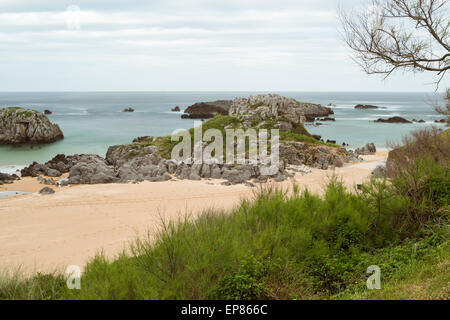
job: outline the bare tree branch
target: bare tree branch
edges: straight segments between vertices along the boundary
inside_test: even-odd
[[[436,74],[438,83],[443,79],[450,67],[450,39],[449,0],[373,0],[371,5],[367,10],[351,11],[340,10],[340,17],[343,28],[343,38],[346,43],[354,52],[354,60],[369,74],[383,74],[387,77],[395,71],[401,69],[405,71],[418,72],[428,71]]]

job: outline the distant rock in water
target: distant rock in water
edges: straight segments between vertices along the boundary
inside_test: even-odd
[[[214,114],[228,115],[228,113],[232,103],[232,101],[228,100],[217,100],[219,101],[207,102],[200,102],[188,107],[184,112],[182,116],[183,119],[209,119],[214,117]]]
[[[355,109],[379,109],[380,107],[372,105],[363,105],[359,104],[355,106]]]
[[[374,122],[381,123],[412,123],[412,122],[408,120],[401,117],[395,116],[396,117],[387,118],[389,119],[384,119],[380,118],[374,121]]]
[[[133,108],[129,107],[130,108],[126,108],[121,112],[126,112],[131,113],[135,111]]]
[[[433,121],[436,123],[446,123],[446,119],[442,119],[438,120]]]
[[[44,114],[47,115],[51,115],[52,113],[53,112],[47,109],[45,111],[44,109]]]
[[[65,138],[61,130],[57,124],[52,124],[45,115],[37,111],[14,107],[0,109],[0,144],[9,144],[13,145],[27,143],[50,143]]]
[[[181,110],[179,106],[177,106],[173,108],[170,110],[173,112],[180,112]]]

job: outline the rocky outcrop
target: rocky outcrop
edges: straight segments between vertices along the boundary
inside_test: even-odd
[[[127,107],[129,108],[125,108],[122,112],[131,113],[135,111],[132,107]]]
[[[374,122],[381,123],[412,123],[412,122],[401,117],[395,116],[396,117],[387,118],[389,119],[384,119],[380,118],[374,121]]]
[[[301,108],[304,110],[305,117],[311,118],[324,117],[334,114],[334,112],[331,108],[322,106],[318,104],[302,103],[300,103]]]
[[[0,110],[0,144],[12,144],[12,145],[28,143],[50,143],[64,138],[64,136],[58,125],[51,123],[45,115],[37,111],[19,108],[5,108]]]
[[[156,147],[152,146],[141,146],[134,144],[118,146],[109,147],[106,158],[107,163],[113,167],[120,182],[137,181],[166,181],[175,178],[182,180],[221,179],[225,179],[231,184],[243,183],[251,179],[257,179],[261,177],[259,166],[251,165],[238,165],[234,166],[225,164],[193,164],[179,163],[174,161],[161,158]],[[280,178],[284,173],[284,167],[281,165],[271,177],[276,177]]]
[[[52,113],[53,112],[47,109],[45,111],[44,109],[44,114],[47,115],[51,115]]]
[[[173,108],[170,110],[173,112],[180,112],[181,110],[179,106],[177,106]]]
[[[362,148],[358,148],[355,150],[355,154],[360,155],[368,155],[375,154],[376,152],[376,147],[374,143],[370,143],[368,144],[367,144],[363,147]]]
[[[21,178],[16,175],[15,174],[11,175],[3,173],[0,173],[0,185],[5,184],[10,184],[17,180],[21,180],[19,179]]]
[[[115,173],[113,168],[107,164],[106,160],[96,155],[81,155],[78,159],[77,163],[71,167],[69,177],[69,184],[99,184],[117,182],[118,180]]]
[[[363,105],[359,104],[355,106],[355,109],[363,109],[361,110],[370,109],[379,109],[379,107],[378,106],[370,105]]]
[[[21,170],[21,177],[36,177],[42,175],[50,177],[58,177],[65,173],[69,172],[72,167],[77,164],[79,160],[82,155],[78,155],[66,156],[62,154],[59,154],[45,164],[41,164],[34,162],[27,167]]]
[[[330,167],[343,167],[345,163],[359,161],[358,155],[357,155],[342,148],[330,148],[325,146],[309,145],[299,142],[280,143],[280,157],[288,164],[297,166],[304,165],[315,168],[327,170]]]
[[[217,100],[219,101],[205,102],[200,102],[188,107],[184,112],[181,118],[188,119],[186,118],[193,119],[209,119],[214,117],[214,114],[218,114],[227,115],[233,101],[227,100]]]
[[[278,119],[283,118],[287,121],[294,124],[302,124],[309,118],[324,117],[334,113],[332,109],[330,108],[315,104],[305,103],[301,103],[293,99],[288,98],[275,94],[264,94],[262,95],[251,96],[248,98],[236,98],[233,102],[229,111],[229,115],[241,117],[250,120]]]

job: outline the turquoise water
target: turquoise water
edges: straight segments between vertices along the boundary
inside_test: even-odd
[[[40,111],[49,109],[54,113],[48,117],[53,122],[59,124],[66,138],[53,144],[36,146],[32,149],[25,147],[0,146],[0,165],[4,168],[8,165],[20,166],[28,164],[34,161],[45,162],[57,154],[94,153],[104,156],[109,145],[130,143],[135,137],[149,135],[154,136],[169,135],[176,129],[193,127],[193,120],[184,120],[180,118],[181,113],[174,113],[169,110],[177,105],[183,109],[196,102],[245,97],[260,92],[60,92],[56,93],[0,93],[0,107],[16,106],[34,109]],[[337,140],[338,143],[346,142],[352,147],[358,147],[372,141],[381,149],[386,148],[386,141],[398,141],[411,130],[431,125],[433,121],[442,117],[435,113],[430,104],[431,100],[443,103],[442,94],[438,93],[362,93],[342,92],[338,93],[328,92],[273,92],[302,101],[324,104],[334,103],[336,122],[325,122],[323,126],[316,127],[308,125],[307,129],[312,133],[322,135],[324,139]],[[410,120],[414,118],[426,120],[426,124],[382,124],[370,122],[381,117],[390,117],[395,115],[404,117]],[[372,104],[386,108],[374,110],[354,110],[355,104]],[[123,109],[130,106],[135,109],[135,113],[121,113]]]

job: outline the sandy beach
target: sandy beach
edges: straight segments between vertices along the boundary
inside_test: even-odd
[[[220,180],[149,182],[130,184],[87,185],[56,188],[56,193],[52,195],[41,195],[37,192],[44,187],[34,178],[26,178],[13,184],[0,186],[0,191],[25,191],[31,194],[0,199],[0,270],[13,271],[19,269],[24,272],[41,272],[64,271],[68,265],[84,266],[86,262],[98,252],[103,251],[105,255],[111,258],[120,253],[138,236],[154,236],[158,230],[162,219],[172,221],[183,217],[187,214],[194,218],[203,211],[211,208],[227,210],[233,208],[244,198],[252,197],[256,189],[242,185],[226,186],[220,185]],[[331,170],[312,169],[312,173],[308,174],[297,173],[294,179],[276,184],[283,187],[289,187],[294,182],[302,188],[307,187],[314,192],[320,192],[330,176],[334,173],[350,188],[367,179],[374,168],[381,162],[386,160],[388,151],[382,151],[370,156],[362,156],[366,161]]]

